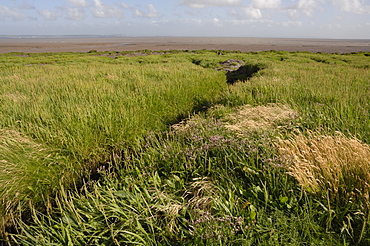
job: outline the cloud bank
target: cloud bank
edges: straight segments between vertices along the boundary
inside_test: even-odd
[[[98,33],[121,33],[131,35],[216,35],[289,36],[303,36],[354,37],[370,37],[369,27],[370,3],[364,0],[172,0],[148,0],[144,1],[130,0],[71,0],[49,1],[21,0],[13,0],[0,2],[0,33],[12,33],[18,30],[27,33],[32,31],[36,32],[55,33],[59,30],[76,33],[81,32]]]

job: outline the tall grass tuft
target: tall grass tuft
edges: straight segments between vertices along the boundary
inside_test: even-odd
[[[300,185],[309,192],[317,195],[325,200],[327,197],[331,207],[337,210],[347,208],[349,204],[353,204],[350,208],[363,216],[363,227],[356,236],[361,241],[365,227],[369,220],[370,198],[370,146],[355,138],[349,138],[338,132],[336,135],[332,136],[310,132],[306,135],[300,134],[292,139],[279,141],[279,152],[288,165],[289,173],[296,178]]]
[[[74,174],[73,170],[77,164],[73,162],[66,157],[42,144],[35,141],[14,130],[6,129],[0,130],[0,182],[0,229],[4,230],[4,227],[9,226],[9,222],[17,213],[17,205],[25,206],[25,204],[31,204],[36,207],[42,202],[46,208],[50,208],[50,201],[48,195],[57,191],[60,184],[74,179]]]

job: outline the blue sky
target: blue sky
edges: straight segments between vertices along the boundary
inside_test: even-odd
[[[110,35],[117,34],[133,36],[211,36],[244,37],[331,38],[370,39],[370,0],[57,0],[53,1],[43,0],[0,0],[0,35],[82,35],[87,34]]]

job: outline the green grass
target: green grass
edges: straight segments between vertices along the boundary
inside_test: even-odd
[[[29,245],[120,245],[126,244],[159,245],[343,245],[359,244],[368,245],[370,232],[367,209],[344,195],[339,203],[309,189],[291,174],[285,158],[279,151],[279,139],[294,140],[299,132],[314,131],[320,135],[334,135],[338,131],[350,138],[356,136],[366,147],[370,142],[370,103],[369,58],[368,53],[344,54],[316,54],[305,52],[280,52],[275,51],[251,53],[225,52],[223,56],[215,52],[202,50],[191,52],[172,51],[150,56],[151,51],[141,51],[145,56],[130,57],[127,53],[65,53],[29,54],[28,58],[7,54],[1,55],[0,100],[3,106],[0,110],[0,164],[3,170],[0,174],[0,189],[3,219],[2,226],[12,226],[3,236],[11,243]],[[238,59],[245,62],[246,79],[228,86],[226,72],[213,70],[226,59]],[[294,117],[281,119],[265,110],[276,109],[280,104],[282,109],[295,110]],[[255,129],[247,125],[262,119],[268,121],[267,128]],[[235,131],[229,125],[236,124],[242,119],[245,128]],[[173,125],[183,119],[189,119],[178,125]],[[254,109],[253,114],[242,110]]]
[[[15,148],[8,147],[2,155],[7,156],[3,166],[13,165],[12,171],[1,174],[2,185],[0,189],[0,193],[9,192],[15,182],[20,182],[20,187],[29,187],[41,193],[37,196],[26,195],[40,203],[39,196],[49,196],[49,193],[43,194],[44,184],[33,186],[28,183],[29,178],[21,178],[23,172],[30,172],[36,167],[43,169],[50,168],[48,163],[37,157],[33,157],[32,153],[40,151],[57,153],[62,156],[69,158],[69,162],[60,162],[51,158],[50,162],[58,162],[56,169],[44,174],[46,182],[52,183],[51,187],[53,191],[61,181],[72,184],[95,169],[100,164],[111,160],[114,153],[119,153],[122,149],[134,147],[145,133],[152,130],[165,130],[168,125],[173,123],[202,107],[204,103],[210,103],[217,101],[221,90],[227,86],[223,83],[223,74],[203,69],[188,62],[163,63],[154,58],[155,64],[148,59],[144,64],[139,58],[126,63],[111,64],[111,58],[85,56],[81,58],[88,61],[71,61],[72,64],[66,65],[64,59],[72,59],[68,56],[59,59],[47,54],[47,60],[41,62],[54,64],[39,66],[27,66],[14,62],[14,66],[10,66],[8,57],[12,60],[13,56],[4,56],[5,64],[1,71],[0,87],[2,107],[0,111],[0,129],[4,129],[3,133],[15,133],[35,142],[26,148],[22,146]],[[27,57],[23,63],[39,62],[40,57]],[[19,161],[19,156],[29,157],[30,161]],[[18,191],[24,196],[28,192],[26,188]]]

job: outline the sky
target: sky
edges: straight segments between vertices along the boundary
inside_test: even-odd
[[[116,35],[139,36],[206,36],[229,37],[271,37],[294,38],[328,38],[351,39],[370,39],[370,0],[0,0],[0,35]]]

